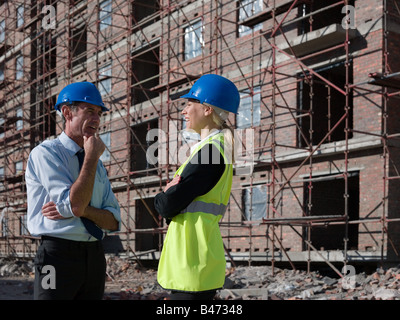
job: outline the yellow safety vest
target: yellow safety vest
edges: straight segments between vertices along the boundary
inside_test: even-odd
[[[175,176],[180,174],[191,159],[205,144],[212,143],[217,147],[225,159],[225,170],[217,184],[206,194],[196,197],[191,204],[179,214],[173,218],[169,226],[160,258],[157,278],[160,285],[166,289],[195,292],[221,288],[224,284],[226,263],[223,243],[218,223],[224,214],[229,198],[232,184],[233,166],[226,158],[223,147],[223,133],[217,133],[198,145],[185,162],[176,172]]]

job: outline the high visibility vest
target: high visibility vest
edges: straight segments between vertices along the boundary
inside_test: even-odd
[[[233,171],[231,161],[227,161],[223,147],[223,133],[218,133],[198,145],[191,155],[174,175],[179,175],[191,159],[202,147],[208,143],[214,144],[225,158],[225,170],[217,184],[207,193],[197,197],[179,214],[174,217],[169,225],[159,262],[157,279],[160,285],[165,289],[195,292],[221,288],[224,284],[226,263],[223,242],[218,224],[224,213],[229,199],[232,183]]]

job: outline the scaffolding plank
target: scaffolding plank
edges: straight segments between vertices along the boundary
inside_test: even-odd
[[[390,74],[388,75],[384,75],[381,73],[371,73],[370,72],[369,77],[373,79],[368,83],[370,84],[385,87],[400,89],[400,72],[397,73]]]

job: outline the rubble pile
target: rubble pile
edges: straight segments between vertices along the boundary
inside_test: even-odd
[[[138,263],[116,257],[110,257],[107,259],[106,282],[106,288],[104,296],[104,299],[109,300],[163,300],[168,297],[168,292],[160,287],[157,281],[157,271],[153,269],[141,267]]]
[[[307,272],[303,270],[291,270],[268,266],[239,266],[227,269],[224,287],[217,291],[216,300],[223,300],[400,300],[400,266],[386,269],[379,268],[370,274],[363,272],[342,278],[338,276],[332,277],[321,274],[317,271]],[[106,287],[104,299],[109,300],[167,300],[169,292],[161,288],[157,282],[157,270],[153,268],[147,268],[143,267],[135,261],[118,257],[107,257],[107,270]],[[32,282],[34,277],[33,261],[0,258],[0,281],[16,281],[7,279],[18,279],[22,282]],[[8,287],[3,288],[5,292],[0,292],[0,300],[9,297]]]
[[[8,277],[10,276],[15,277],[28,276],[33,274],[34,272],[34,266],[33,261],[28,261],[19,259],[5,258],[0,258],[0,277]]]
[[[227,276],[227,280],[223,289],[219,291],[218,295],[219,299],[281,300],[400,300],[400,268],[392,268],[385,270],[381,268],[377,269],[373,274],[368,275],[363,272],[347,278],[333,278],[322,275],[316,271],[308,273],[301,270],[291,270],[274,268],[274,274],[272,274],[272,268],[267,266],[259,267],[239,267],[230,271]]]
[[[359,273],[350,278],[330,277],[321,274],[317,271],[308,272],[301,270],[292,270],[275,268],[273,273],[271,266],[239,266],[235,268],[227,269],[226,280],[223,288],[217,291],[216,299],[221,300],[400,300],[400,268],[378,269],[373,274]],[[128,262],[122,259],[115,258],[108,261],[108,280],[106,284],[106,292],[105,299],[120,299],[161,300],[168,299],[168,293],[159,286],[156,279],[156,270],[152,269],[141,268],[137,263]]]

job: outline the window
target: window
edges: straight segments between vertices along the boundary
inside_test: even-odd
[[[298,130],[298,147],[307,147],[308,144],[317,145],[338,122],[343,116],[345,112],[346,97],[332,86],[328,85],[317,76],[311,75],[310,81],[303,80],[299,82],[298,87],[299,92],[298,97],[299,122],[301,130]],[[319,75],[328,80],[336,86],[344,90],[346,82],[346,70],[343,62],[315,70]],[[323,143],[345,140],[345,121],[342,121],[330,134]],[[350,92],[349,101],[349,128],[353,128],[353,100]],[[349,83],[353,83],[353,77],[352,64],[349,65]],[[348,138],[352,138],[352,132],[350,130]],[[309,115],[312,108],[312,116]],[[312,133],[309,132],[312,127]]]
[[[34,107],[30,109],[31,119],[31,124],[35,126],[36,130],[36,137],[42,141],[52,136],[56,136],[56,112],[53,107],[56,102],[56,94],[52,97],[44,100],[39,103],[34,105]],[[40,99],[43,97],[40,94]]]
[[[24,23],[24,7],[25,6],[21,5],[17,8],[17,28],[21,27]]]
[[[202,21],[199,21],[192,24],[184,29],[184,60],[188,60],[201,55],[202,51],[202,47],[204,44],[202,32]]]
[[[152,91],[151,88],[156,87],[159,83],[159,72],[160,74],[159,65],[159,42],[153,42],[151,46],[147,46],[133,53],[132,60],[132,93],[131,95],[133,104],[137,104],[158,97],[158,91]]]
[[[4,73],[4,65],[0,65],[0,81],[4,81],[5,80]]]
[[[8,219],[7,217],[3,217],[2,222],[1,220],[2,226],[2,235],[3,237],[8,236]]]
[[[23,78],[23,72],[24,62],[23,57],[22,55],[18,55],[16,59],[16,79],[19,80]]]
[[[3,21],[0,21],[0,42],[4,42],[5,38],[5,20],[1,20]]]
[[[20,235],[29,235],[29,233],[27,229],[27,215],[22,215],[24,216],[20,216],[19,220],[20,224]]]
[[[4,188],[4,184],[3,181],[5,177],[5,174],[4,167],[0,167],[0,187],[3,188]]]
[[[19,162],[15,162],[15,168],[16,174],[20,174],[23,173],[23,161],[17,161]]]
[[[4,118],[0,118],[0,139],[4,138],[5,134],[5,128],[4,124],[5,122]]]
[[[135,225],[136,229],[150,229],[159,227],[159,226],[152,216],[151,212],[156,212],[154,205],[154,198],[144,198],[139,200],[135,200]],[[137,252],[151,250],[159,248],[159,237],[157,233],[143,232],[137,232],[135,239],[135,249]]]
[[[75,27],[70,30],[70,44],[72,60],[72,67],[74,67],[78,65],[82,65],[85,66],[86,64],[87,57],[86,53],[87,49],[87,27],[85,24],[84,26],[79,28]]]
[[[100,3],[99,19],[100,21],[100,30],[103,30],[107,28],[111,25],[112,21],[111,10],[112,12],[112,5],[111,0],[107,0]]]
[[[110,161],[111,157],[110,154],[109,149],[111,145],[110,140],[110,132],[108,132],[100,134],[101,141],[102,140],[106,146],[106,148],[102,155],[101,154],[100,160],[103,162]]]
[[[258,86],[253,88],[253,95],[251,94],[251,90],[245,90],[240,93],[241,98],[237,116],[236,115],[236,120],[237,128],[240,129],[248,128],[254,126],[259,126],[261,122],[261,111],[260,107],[261,101],[261,96],[260,87]]]
[[[252,186],[254,187],[244,189],[243,200],[244,205],[245,217],[247,221],[261,220],[266,216],[267,204],[267,190],[265,185]]]
[[[135,0],[133,7],[132,5],[133,15],[133,25],[137,24],[140,20],[141,21],[140,25],[142,25],[142,29],[143,28],[152,23],[153,23],[159,19],[159,15],[155,13],[157,13],[160,9],[160,5],[158,0]]]
[[[239,21],[242,21],[262,11],[263,5],[263,4],[262,0],[243,0],[239,2],[239,11],[238,9],[239,17]],[[246,26],[240,25],[238,30],[239,36],[239,37],[247,35],[252,33],[252,31],[256,31],[262,29],[262,23],[259,23],[252,27],[248,27]]]
[[[309,32],[315,30],[323,28],[333,24],[340,24],[345,15],[341,11],[344,5],[332,6],[339,2],[336,0],[326,0],[322,1],[312,0],[300,5],[298,8],[298,14],[301,18],[313,12],[317,12],[317,13],[308,18],[304,18],[299,21],[298,28],[298,34],[301,35]],[[349,0],[348,5],[354,6],[354,0]],[[323,10],[327,7],[331,8]]]
[[[16,112],[16,117],[18,118],[22,118],[18,120],[17,119],[16,126],[16,130],[19,131],[17,130],[22,130],[23,128],[23,119],[22,121],[23,116],[23,112],[22,108],[18,108]]]
[[[143,123],[137,124],[131,127],[131,160],[130,167],[131,171],[136,171],[138,176],[140,173],[144,176],[155,174],[157,167],[149,162],[147,156],[147,151],[152,144],[159,140],[153,141],[147,141],[147,132],[153,129],[158,129],[158,119],[154,119]],[[154,154],[154,158],[158,158],[158,150],[156,150]]]
[[[345,214],[345,181],[343,177],[331,176],[327,175],[325,176],[318,176],[318,181],[313,181],[311,195],[309,193],[309,182],[304,182],[304,208],[308,216],[339,216]],[[348,241],[348,249],[357,251],[358,247],[359,224],[349,224],[346,231],[345,225],[340,225],[317,226],[310,228],[303,228],[304,239],[308,239],[308,232],[310,232],[310,238],[312,245],[319,250],[323,248],[325,250],[344,250],[344,238],[347,237]],[[347,203],[348,209],[347,211],[349,220],[353,220],[357,221],[359,218],[359,199],[360,187],[359,172],[349,172],[347,185],[348,199]],[[304,242],[304,251],[308,247]]]
[[[99,69],[99,77],[100,79],[98,88],[101,95],[105,95],[110,93],[111,92],[112,84],[111,79],[112,71],[111,66],[112,68],[112,63],[110,62],[105,65]]]

